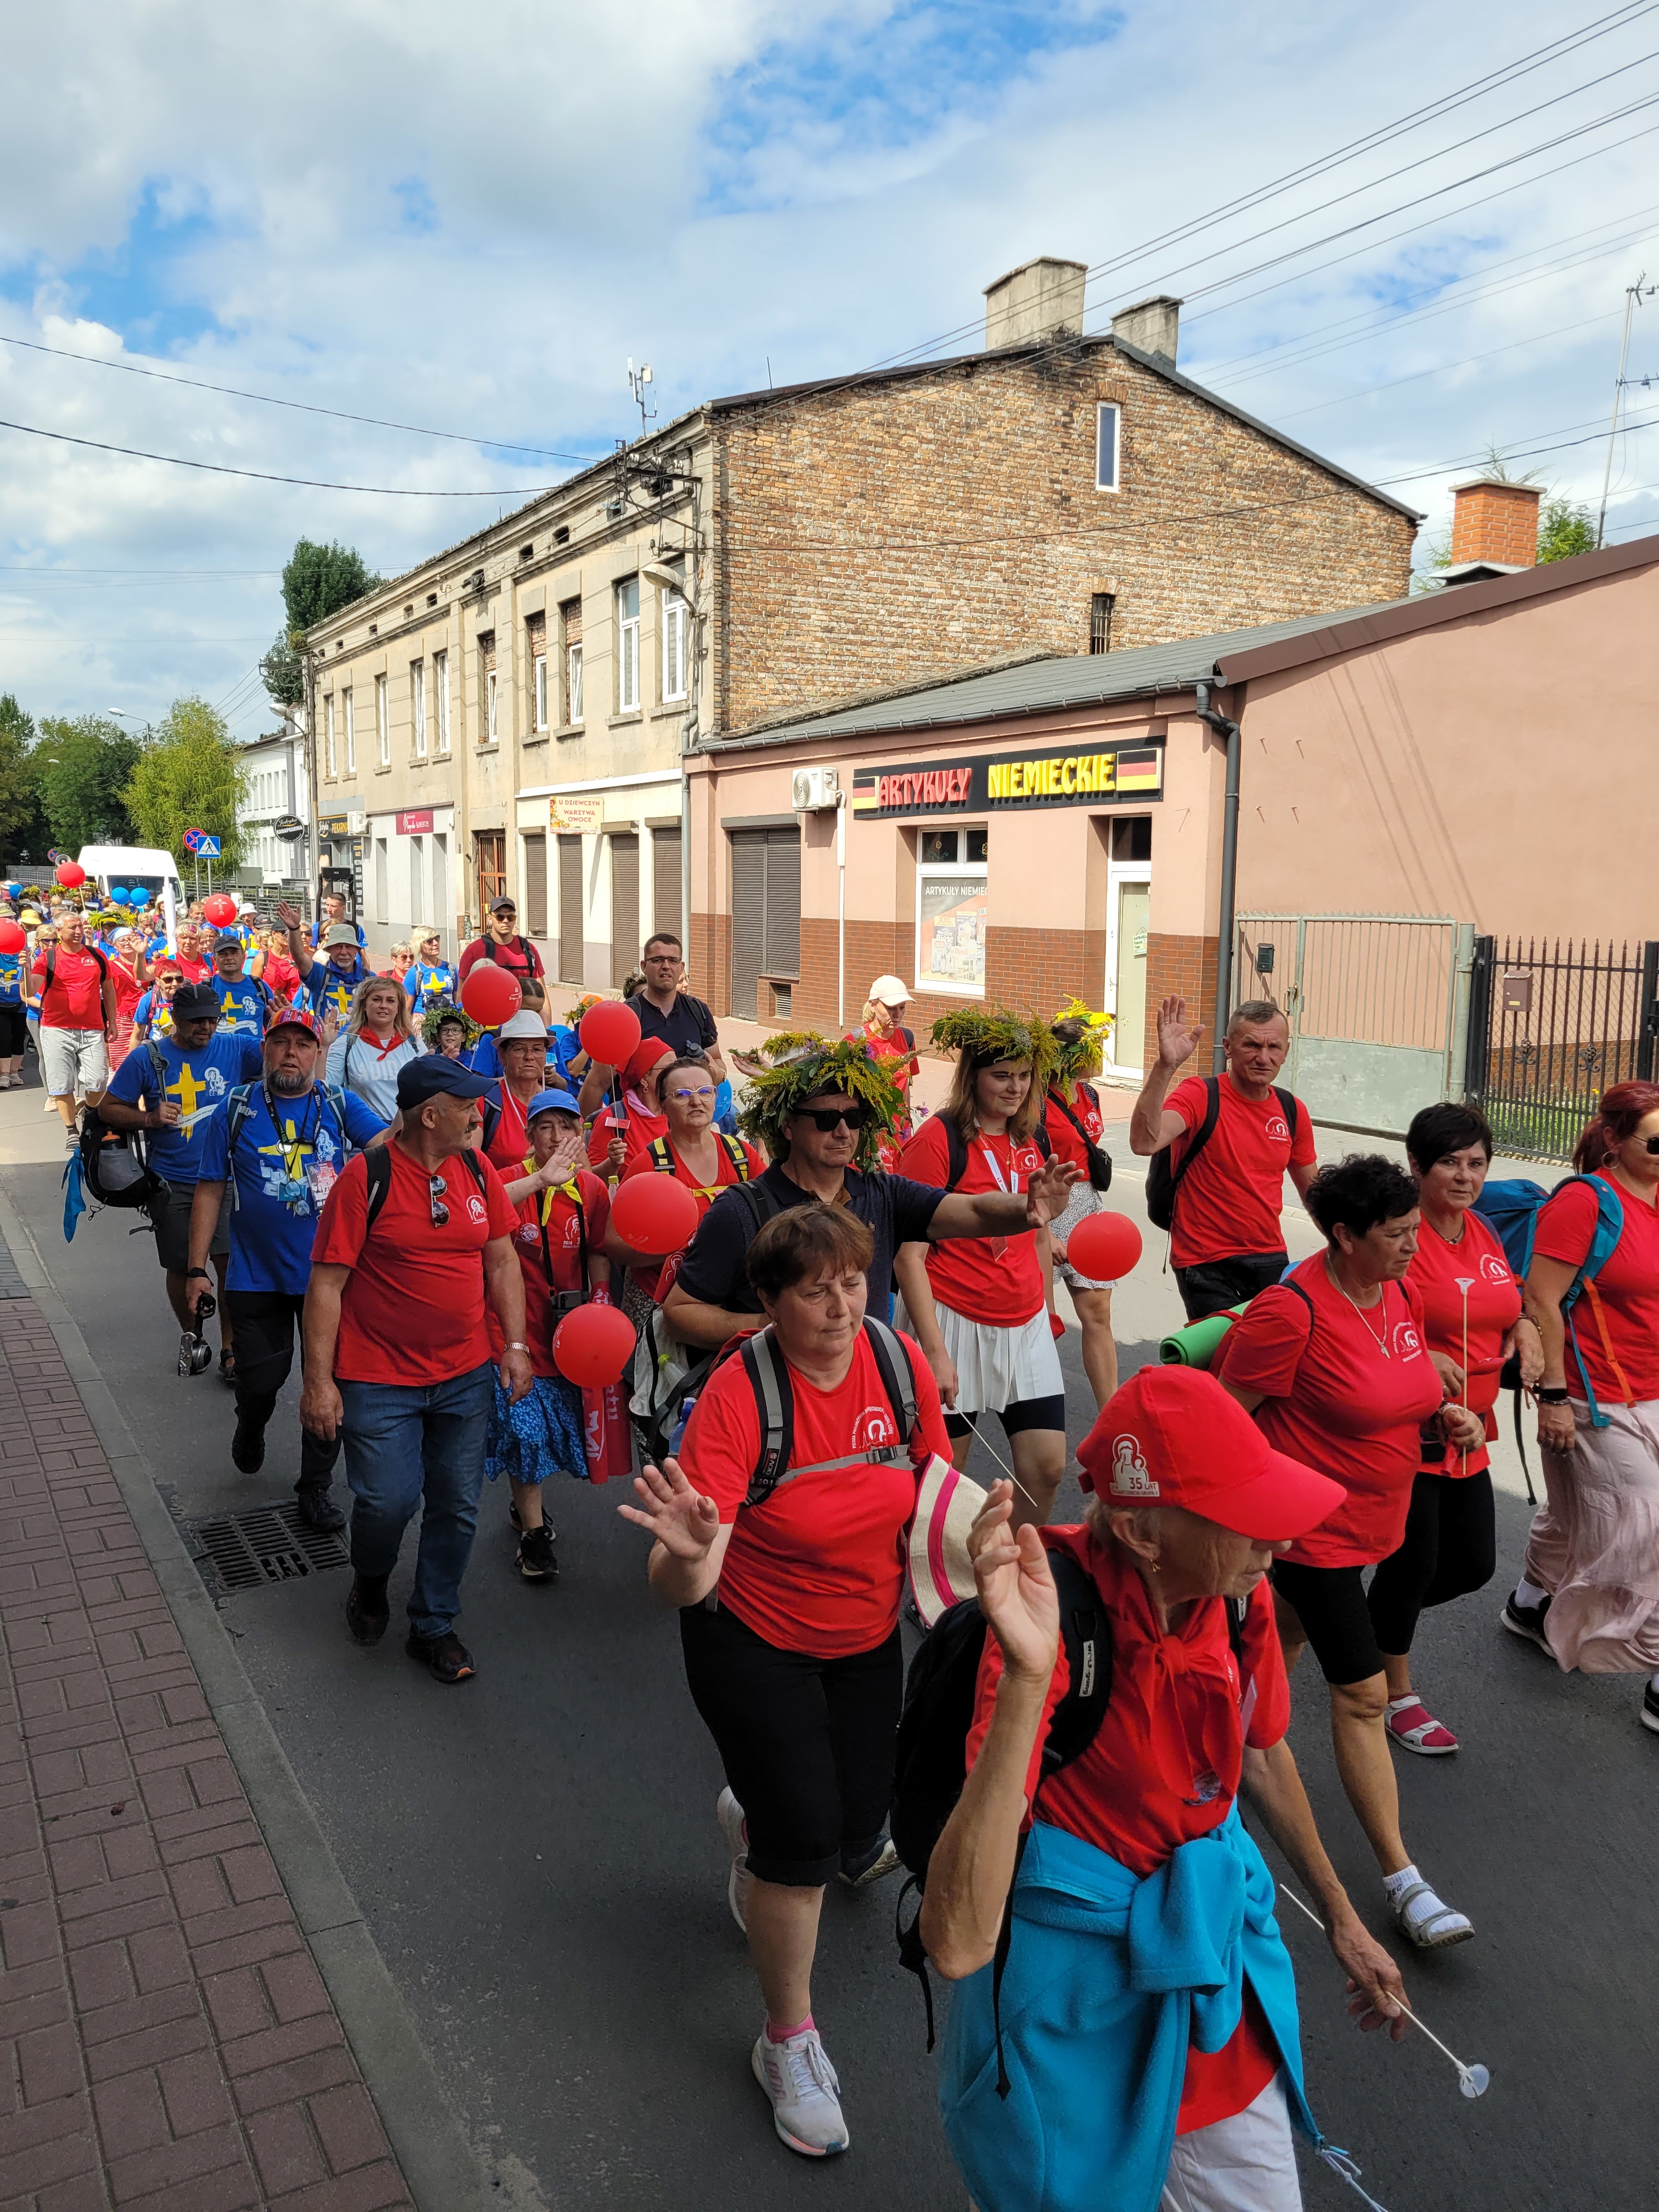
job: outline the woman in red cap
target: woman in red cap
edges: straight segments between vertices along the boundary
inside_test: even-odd
[[[659,1079],[675,1057],[673,1048],[659,1038],[642,1038],[621,1071],[622,1097],[620,1104],[611,1097],[595,1117],[590,1135],[589,1157],[592,1168],[611,1182],[617,1181],[626,1164],[667,1133],[668,1122],[659,1097]]]
[[[1278,1451],[1204,1372],[1152,1366],[1115,1394],[1077,1455],[1091,1501],[1081,1528],[1013,1529],[1011,1485],[994,1485],[969,1540],[986,1637],[963,1792],[929,1859],[919,1928],[930,1959],[957,1988],[945,2033],[941,2099],[946,2134],[975,2204],[1004,2212],[1154,2212],[1158,2205],[1295,2212],[1300,2207],[1291,2124],[1322,2146],[1303,2087],[1294,1972],[1275,1919],[1273,1879],[1234,1808],[1243,1789],[1317,1907],[1362,2025],[1404,2032],[1399,1969],[1365,1929],[1326,1856],[1288,1743],[1289,1692],[1267,1577],[1273,1559],[1342,1505],[1341,1486]],[[1075,1715],[1105,1671],[1091,1666],[1101,1644],[1109,1653],[1109,1686],[1092,1711],[1092,1733],[1048,1729],[1069,1692]],[[1066,1642],[1052,1558],[1063,1556],[1068,1583],[1081,1573],[1104,1616],[1098,1623],[1068,1596]],[[994,1966],[1007,1907],[1001,1974]]]
[[[1408,1277],[1419,1231],[1418,1189],[1406,1171],[1383,1157],[1355,1155],[1321,1170],[1307,1188],[1304,1204],[1327,1237],[1327,1248],[1256,1295],[1224,1340],[1216,1370],[1220,1382],[1257,1421],[1270,1442],[1342,1483],[1346,1501],[1294,1543],[1273,1570],[1286,1662],[1291,1668],[1310,1644],[1328,1685],[1335,1760],[1343,1785],[1378,1862],[1389,1906],[1402,1932],[1420,1949],[1439,1948],[1470,1938],[1474,1926],[1421,1878],[1401,1838],[1397,1784],[1385,1723],[1389,1687],[1362,1578],[1364,1570],[1393,1554],[1405,1533],[1425,1425],[1434,1421],[1449,1448],[1477,1449],[1485,1434],[1481,1420],[1447,1398],[1463,1386],[1460,1370],[1426,1346],[1422,1299]]]

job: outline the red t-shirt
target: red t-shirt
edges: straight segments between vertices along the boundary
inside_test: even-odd
[[[1244,1680],[1232,1656],[1222,1602],[1210,1599],[1195,1606],[1179,1631],[1161,1628],[1139,1572],[1116,1547],[1103,1546],[1084,1527],[1045,1531],[1050,1546],[1065,1549],[1091,1573],[1111,1615],[1113,1686],[1104,1717],[1089,1750],[1042,1785],[1041,1819],[1102,1850],[1145,1879],[1182,1846],[1224,1821],[1238,1792],[1244,1744],[1266,1751],[1281,1740],[1289,1726],[1290,1695],[1270,1592],[1265,1583],[1256,1589],[1242,1631]],[[1245,2109],[1274,2076],[1280,2060],[1264,2017],[1249,1990],[1237,2030],[1219,2052],[1205,2054],[1189,2047],[1176,2132],[1187,2133]],[[966,1755],[970,1771],[988,1730],[1001,1664],[1000,1646],[987,1634]],[[1028,1807],[1034,1799],[1048,1719],[1069,1686],[1069,1668],[1061,1644],[1025,1785]]]
[[[1054,1101],[1062,1098],[1090,1140],[1098,1146],[1103,1137],[1103,1122],[1097,1093],[1091,1083],[1078,1082],[1068,1097],[1060,1086],[1052,1087],[1045,1104],[1044,1120],[1054,1157],[1077,1168],[1086,1182],[1089,1164],[1083,1140]]]
[[[1636,1402],[1659,1400],[1659,1213],[1618,1184],[1612,1184],[1625,1222],[1618,1243],[1593,1280],[1613,1350]],[[1540,1212],[1534,1243],[1534,1254],[1577,1267],[1588,1256],[1597,1218],[1596,1195],[1588,1183],[1573,1183],[1551,1198]],[[1583,1364],[1598,1404],[1623,1403],[1625,1394],[1607,1358],[1588,1291],[1574,1304],[1571,1318]],[[1569,1390],[1580,1397],[1584,1381],[1568,1343],[1565,1374]]]
[[[915,1055],[913,1036],[896,1024],[885,1036],[877,1032],[872,1024],[864,1024],[860,1032],[868,1050],[877,1059],[892,1062],[884,1071],[897,1085],[908,1101],[909,1084],[919,1071],[919,1061]]]
[[[52,981],[49,988],[45,988],[48,957],[44,952],[36,959],[31,974],[35,981],[42,987],[40,1026],[49,1029],[102,1031],[106,1024],[101,995],[102,972],[98,960],[90,951],[74,951],[61,944],[53,948]]]
[[[713,1374],[689,1421],[678,1461],[689,1480],[717,1503],[722,1522],[732,1525],[719,1584],[719,1601],[753,1632],[778,1648],[826,1658],[865,1652],[882,1644],[896,1626],[902,1588],[908,1528],[915,1510],[916,1474],[911,1465],[878,1465],[805,1474],[780,1485],[763,1505],[740,1510],[763,1442],[755,1395],[740,1357],[735,1352]],[[792,1367],[794,1463],[809,1466],[849,1452],[900,1443],[894,1414],[869,1345],[861,1332],[846,1380],[834,1390],[821,1390]],[[950,1459],[937,1384],[917,1345],[902,1337],[910,1359],[918,1408],[921,1449]]]
[[[336,1378],[412,1386],[445,1382],[468,1372],[490,1358],[481,1253],[488,1241],[513,1236],[519,1222],[493,1168],[483,1163],[482,1194],[464,1161],[451,1158],[436,1171],[443,1190],[433,1192],[426,1173],[395,1140],[386,1147],[393,1170],[384,1207],[366,1235],[368,1187],[366,1155],[350,1159],[328,1194],[313,1243],[313,1262],[350,1268],[343,1292],[334,1367]],[[447,1210],[447,1222],[435,1224],[431,1217],[434,1197]]]
[[[1464,1310],[1459,1279],[1468,1281],[1468,1378],[1462,1402],[1484,1417],[1488,1439],[1498,1433],[1492,1410],[1498,1399],[1504,1338],[1521,1316],[1522,1296],[1494,1231],[1472,1207],[1463,1213],[1464,1236],[1456,1245],[1446,1243],[1425,1216],[1419,1224],[1418,1248],[1406,1277],[1420,1298],[1426,1347],[1464,1365]],[[1473,1474],[1489,1466],[1489,1455],[1484,1445],[1466,1455],[1446,1443],[1435,1428],[1424,1430],[1421,1465],[1449,1476]]]
[[[118,1018],[130,1018],[147,987],[140,983],[131,969],[118,960],[111,959],[110,979],[114,988]]]
[[[268,952],[265,957],[261,976],[278,1000],[290,1003],[299,989],[301,980],[298,969],[292,961],[274,952]]]
[[[484,1155],[505,1179],[517,1179],[522,1171],[522,1163],[529,1148],[526,1124],[527,1102],[520,1102],[512,1093],[504,1077],[495,1083],[501,1107],[494,1132]]]
[[[605,1106],[595,1118],[590,1133],[589,1159],[596,1172],[608,1173],[607,1157],[612,1136],[620,1132],[623,1139],[625,1149],[623,1173],[631,1162],[659,1138],[667,1135],[666,1115],[651,1114],[626,1106],[620,1116],[611,1104]]]
[[[697,1202],[699,1218],[706,1212],[720,1189],[738,1183],[741,1180],[725,1142],[717,1137],[717,1174],[713,1186],[698,1183],[669,1139],[673,1178],[691,1190]],[[662,1279],[669,1271],[670,1261],[665,1259],[659,1264],[643,1263],[632,1267],[629,1271],[641,1292],[659,1304],[666,1292]],[[635,1152],[624,1166],[619,1182],[646,1173],[669,1171],[656,1169],[646,1149]],[[748,1165],[750,1181],[762,1175],[765,1163],[746,1140],[738,1139]]]
[[[1444,1401],[1440,1378],[1425,1351],[1421,1303],[1411,1282],[1384,1284],[1379,1305],[1360,1311],[1332,1281],[1322,1252],[1298,1264],[1290,1279],[1260,1291],[1224,1339],[1215,1370],[1225,1383],[1267,1394],[1255,1417],[1273,1448],[1344,1484],[1349,1494],[1344,1505],[1293,1544],[1286,1557],[1298,1564],[1323,1567],[1370,1564],[1390,1555],[1401,1540],[1420,1453],[1419,1428]]]
[[[179,953],[170,957],[175,960],[185,981],[200,982],[208,980],[212,972],[211,964],[197,960]]]
[[[601,1256],[609,1211],[607,1188],[595,1176],[579,1169],[570,1184],[531,1194],[519,1201],[514,1241],[525,1284],[526,1337],[533,1370],[540,1376],[558,1373],[550,1349],[554,1327],[551,1295],[581,1291],[581,1221],[573,1188],[580,1196],[589,1256]],[[493,1307],[485,1304],[490,1355],[498,1361],[505,1346],[505,1333]],[[513,1164],[502,1182],[516,1181],[535,1170],[533,1154]]]
[[[929,1244],[926,1265],[936,1301],[959,1315],[1000,1327],[1021,1327],[1042,1309],[1045,1293],[1035,1232],[1028,1230],[1005,1238],[954,1238]],[[1041,1171],[1042,1159],[1033,1141],[1017,1142],[1006,1133],[996,1136],[976,1135],[967,1140],[967,1165],[956,1189],[969,1194],[992,1191],[1022,1192],[1030,1176]],[[936,1113],[924,1121],[903,1146],[897,1173],[917,1182],[943,1189],[949,1179],[949,1148],[945,1118]]]
[[[490,947],[489,956],[495,963],[521,981],[526,976],[540,976],[543,973],[542,963],[532,944],[517,934],[503,945],[482,938],[471,943],[461,953],[458,967],[458,981],[464,981],[474,967],[486,957],[486,942]]]
[[[1170,1264],[1182,1267],[1243,1255],[1272,1254],[1285,1249],[1281,1217],[1285,1174],[1291,1164],[1311,1165],[1317,1160],[1311,1122],[1306,1106],[1299,1099],[1295,1140],[1277,1097],[1271,1092],[1261,1103],[1247,1100],[1225,1073],[1219,1079],[1218,1122],[1188,1174],[1182,1176],[1176,1197],[1171,1234]],[[1188,1133],[1174,1139],[1170,1149],[1171,1170],[1178,1171],[1191,1133],[1202,1125],[1207,1103],[1204,1078],[1192,1077],[1180,1084],[1165,1101],[1165,1109],[1182,1117]]]

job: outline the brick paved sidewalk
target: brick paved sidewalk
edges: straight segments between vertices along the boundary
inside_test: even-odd
[[[0,1300],[0,2212],[376,2212],[411,2200],[107,1462],[45,1318],[31,1298]]]

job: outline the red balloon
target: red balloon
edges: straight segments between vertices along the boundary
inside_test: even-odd
[[[1079,1275],[1098,1281],[1115,1281],[1130,1272],[1142,1255],[1143,1242],[1140,1231],[1132,1220],[1118,1212],[1101,1212],[1088,1216],[1069,1232],[1066,1241],[1066,1261]]]
[[[635,1339],[635,1327],[617,1308],[586,1304],[567,1314],[553,1334],[552,1350],[557,1369],[571,1382],[583,1387],[599,1387],[617,1382],[634,1355]]]
[[[639,1018],[631,1008],[620,1000],[604,1000],[590,1009],[580,1023],[578,1034],[581,1045],[592,1060],[615,1067],[624,1066],[640,1042],[641,1032]]]
[[[204,902],[203,913],[205,920],[218,927],[225,927],[234,925],[238,910],[236,900],[227,894],[213,894]]]
[[[0,921],[0,954],[12,954],[22,951],[27,941],[24,931],[15,921]]]
[[[701,1216],[692,1191],[672,1175],[651,1171],[627,1178],[617,1188],[611,1204],[611,1218],[621,1240],[636,1252],[654,1257],[676,1253],[690,1242]]]
[[[76,863],[67,862],[58,866],[55,872],[55,880],[62,888],[73,889],[83,884],[87,881],[86,871]]]
[[[460,984],[461,1006],[472,1019],[486,1029],[496,1028],[520,1009],[522,995],[519,982],[509,971],[489,961],[480,961]]]

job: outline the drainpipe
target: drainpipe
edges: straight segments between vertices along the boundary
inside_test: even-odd
[[[1226,762],[1218,926],[1216,1012],[1212,1036],[1212,1073],[1221,1073],[1224,1064],[1224,1037],[1230,1013],[1235,921],[1235,891],[1240,788],[1241,732],[1237,722],[1210,708],[1210,684],[1201,679],[1195,686],[1196,716],[1226,741]]]

